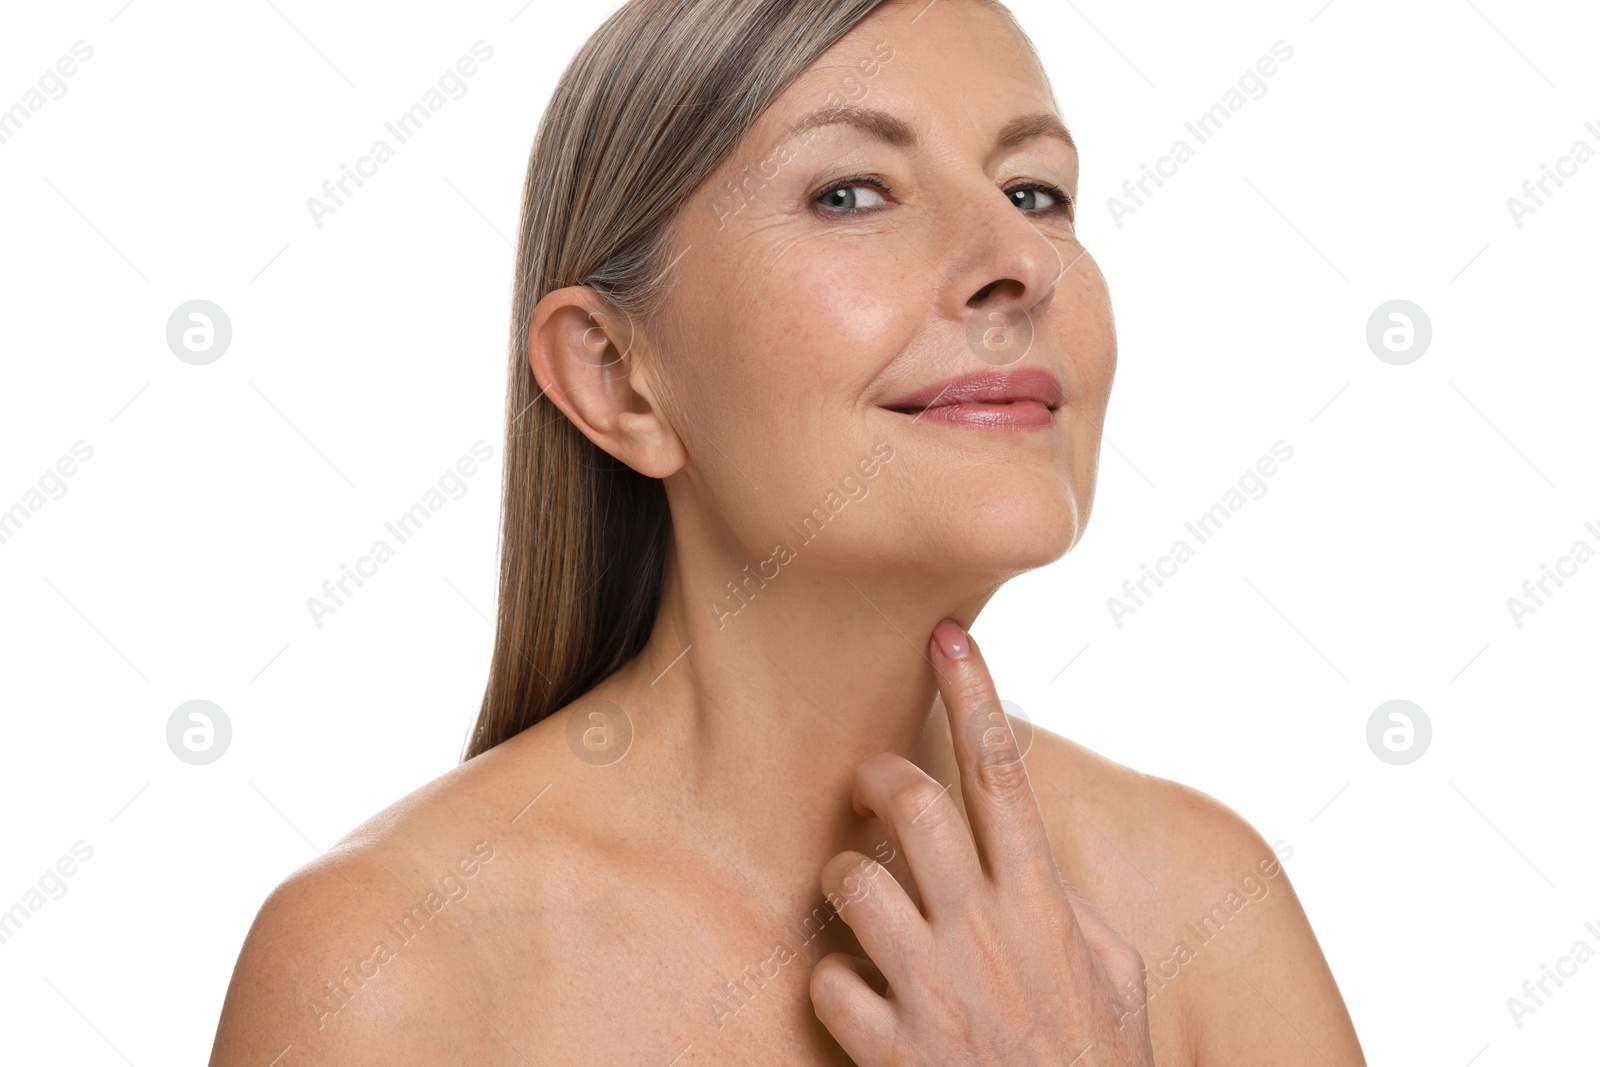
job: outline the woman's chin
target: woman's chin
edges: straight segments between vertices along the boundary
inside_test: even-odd
[[[942,520],[948,546],[950,564],[960,569],[1009,575],[1046,566],[1065,556],[1081,537],[1080,510],[1075,499],[1043,499],[1036,497],[999,504],[994,500],[976,501],[966,511],[965,520],[949,514]]]

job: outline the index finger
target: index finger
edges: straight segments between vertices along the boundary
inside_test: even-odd
[[[1060,887],[1060,878],[1040,808],[1014,735],[983,657],[964,630],[952,620],[945,619],[935,626],[930,644],[937,685],[946,708],[969,821],[986,872],[997,885]]]

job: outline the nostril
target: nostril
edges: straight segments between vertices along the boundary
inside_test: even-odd
[[[969,305],[976,305],[988,298],[988,297],[1001,282],[997,281],[986,286],[975,294],[969,302]]]

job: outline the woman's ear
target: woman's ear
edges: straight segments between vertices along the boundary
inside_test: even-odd
[[[642,337],[629,316],[591,288],[576,286],[550,292],[536,307],[530,324],[527,357],[540,390],[598,447],[635,470],[650,477],[666,478],[682,467],[687,457],[683,445],[659,403],[651,380],[640,360]]]

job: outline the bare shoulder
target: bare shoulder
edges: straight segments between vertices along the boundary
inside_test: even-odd
[[[1042,728],[1034,727],[1034,741],[1025,758],[1042,803],[1049,792],[1053,803],[1067,805],[1086,825],[1116,829],[1118,837],[1146,854],[1148,864],[1161,870],[1175,889],[1187,883],[1205,884],[1210,876],[1226,874],[1240,875],[1256,869],[1265,876],[1264,864],[1277,865],[1274,849],[1242,815],[1219,799],[1183,783],[1139,771],[1097,753],[1076,742]]]
[[[1137,771],[1049,731],[1037,728],[1025,760],[1064,868],[1109,920],[1134,941],[1146,960],[1148,1002],[1163,998],[1180,1006],[1198,1066],[1242,1061],[1361,1067],[1365,1062],[1349,1014],[1306,914],[1275,849],[1254,826],[1224,801],[1183,783]]]
[[[495,1033],[473,1017],[492,994],[484,978],[502,969],[505,940],[472,935],[484,929],[504,929],[506,899],[527,896],[540,856],[559,854],[559,820],[533,818],[560,769],[559,761],[542,759],[538,745],[518,738],[450,771],[386,808],[274,888],[259,909],[244,942],[225,998],[211,1061],[212,1067],[240,1064],[432,1064],[457,1061],[464,1053],[463,1034],[472,1034],[471,1062],[518,1061],[518,1051],[475,1046]]]

